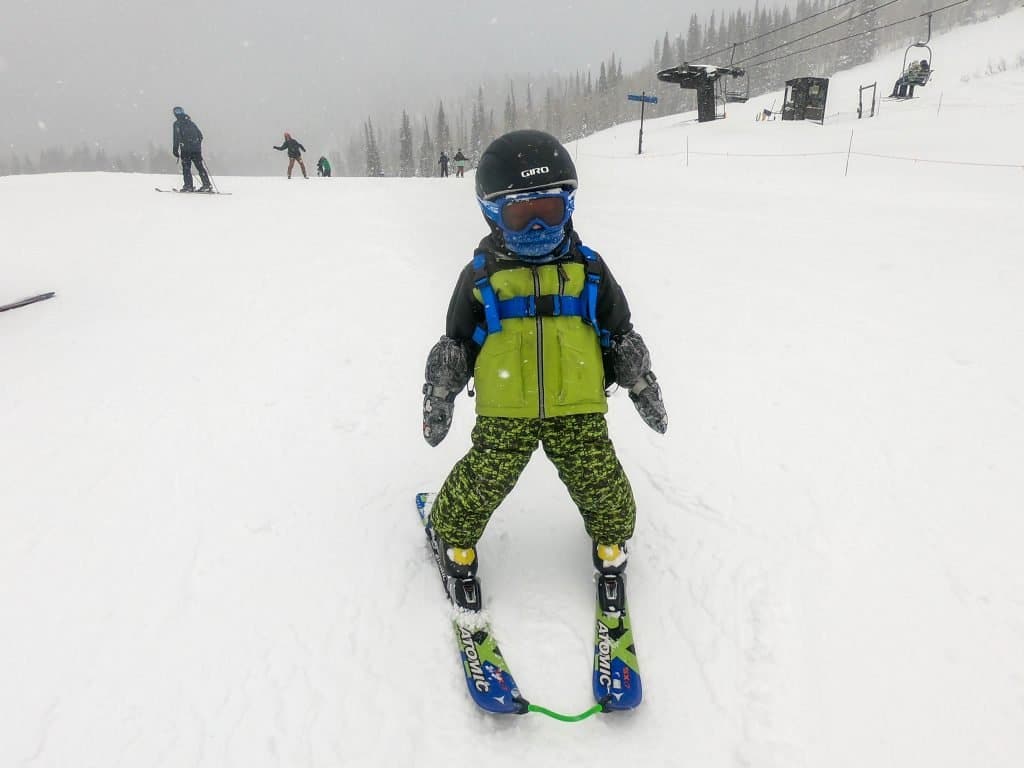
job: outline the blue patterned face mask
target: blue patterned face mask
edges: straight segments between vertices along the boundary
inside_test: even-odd
[[[555,252],[566,238],[564,228],[547,227],[543,229],[531,230],[520,233],[504,233],[505,242],[509,251],[527,260],[536,261],[543,261],[563,255]]]
[[[573,214],[575,192],[558,189],[509,195],[493,200],[478,200],[486,218],[497,226],[501,231],[509,251],[527,261],[544,262],[562,256],[566,250],[558,248],[567,240],[565,226]],[[504,209],[536,201],[549,199],[553,202],[544,206],[545,215],[533,218],[527,221],[515,221],[521,228],[517,230],[512,230],[505,219],[516,220]]]

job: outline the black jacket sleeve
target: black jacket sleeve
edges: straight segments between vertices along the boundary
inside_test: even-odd
[[[297,142],[296,143],[298,147],[302,152],[306,152],[307,151],[306,149],[301,143]]]
[[[623,335],[632,330],[631,313],[626,297],[621,287],[616,280],[606,262],[602,258],[601,265],[603,273],[598,293],[597,317],[600,328],[609,331],[613,338]]]
[[[466,351],[469,370],[473,370],[479,349],[472,339],[476,327],[484,322],[483,307],[473,295],[474,279],[474,271],[472,261],[461,272],[450,300],[446,322],[446,336],[462,342]]]
[[[458,279],[449,304],[446,325],[446,336],[463,341],[471,341],[475,328],[483,319],[483,307],[475,298],[473,294],[474,284],[473,280],[474,272],[472,263],[468,263],[461,273]]]
[[[274,150],[282,151],[286,149],[287,148],[286,144],[281,146],[273,146]]]
[[[178,121],[175,121],[172,127],[172,153],[176,156],[178,155],[181,142],[180,130]]]

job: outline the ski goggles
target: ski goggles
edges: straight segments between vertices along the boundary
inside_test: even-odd
[[[537,223],[545,227],[560,227],[565,225],[573,214],[575,190],[554,189],[542,191],[507,195],[494,200],[481,200],[480,204],[489,218],[507,232],[524,232]]]

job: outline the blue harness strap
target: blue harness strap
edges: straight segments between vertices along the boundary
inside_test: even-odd
[[[478,346],[482,346],[488,335],[502,331],[501,319],[510,318],[576,316],[592,326],[598,335],[602,347],[610,346],[610,332],[600,330],[597,320],[597,308],[598,292],[601,276],[597,268],[599,257],[592,249],[580,244],[579,249],[584,258],[586,278],[583,290],[579,296],[555,294],[551,295],[515,297],[503,300],[498,300],[490,281],[489,259],[486,253],[479,251],[474,255],[474,285],[479,290],[484,311],[485,324],[476,326],[472,339]]]
[[[480,326],[474,331],[473,340],[481,346],[487,335],[501,331],[501,326],[498,302],[491,283],[487,265],[487,253],[478,250],[474,255],[473,265],[475,273],[474,283],[480,293],[484,310],[486,328]]]
[[[600,329],[597,318],[597,309],[598,293],[601,279],[601,275],[597,268],[599,261],[597,253],[587,246],[580,244],[579,249],[585,260],[586,280],[583,292],[580,297],[584,302],[584,308],[583,319],[592,325],[599,337],[601,346],[607,348],[611,346],[611,336],[609,331]]]
[[[580,297],[564,295],[548,295],[537,297],[532,295],[524,297],[515,297],[510,299],[498,301],[498,309],[500,318],[517,318],[543,316],[557,317],[562,316],[573,316],[584,317],[584,304]]]

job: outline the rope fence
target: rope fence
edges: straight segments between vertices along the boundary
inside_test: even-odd
[[[1009,162],[982,161],[966,159],[934,158],[865,151],[852,149],[854,133],[851,129],[848,147],[843,149],[802,152],[760,152],[704,151],[691,149],[688,136],[684,150],[663,153],[646,153],[640,156],[634,155],[610,155],[587,152],[576,152],[577,156],[597,159],[617,161],[685,157],[684,165],[689,166],[689,157],[759,159],[779,159],[845,156],[847,160],[847,167],[844,176],[848,173],[850,157],[861,157],[894,161],[941,165],[983,168],[994,168],[1024,170],[1024,160]]]
[[[857,151],[837,150],[797,153],[761,153],[690,151],[684,150],[670,153],[644,154],[640,159],[649,159],[685,156],[732,158],[800,158],[836,156],[868,157],[878,159],[962,166],[1019,169],[1024,170],[1024,161],[1019,162],[1005,163],[962,160],[940,159]],[[637,155],[623,156],[598,154],[586,152],[578,155],[583,157],[607,160],[637,160]]]

